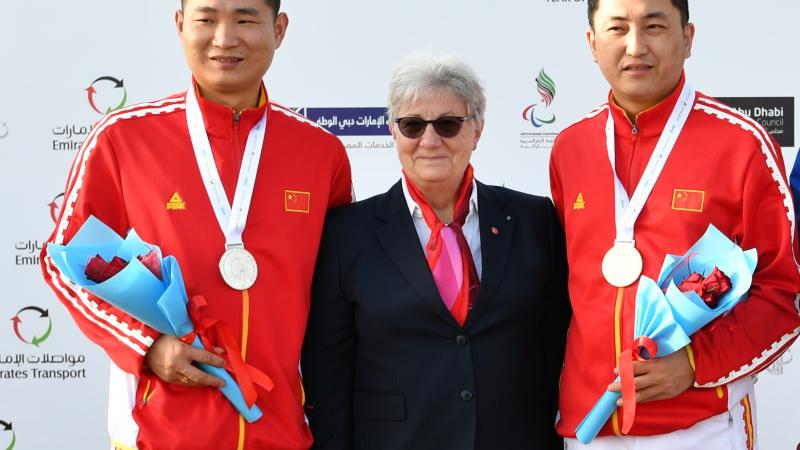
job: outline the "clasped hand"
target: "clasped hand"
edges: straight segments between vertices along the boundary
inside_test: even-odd
[[[686,351],[682,349],[666,356],[645,361],[633,361],[634,382],[636,393],[636,402],[641,403],[672,398],[682,393],[694,384],[695,379],[694,371],[690,363]],[[613,382],[608,387],[609,392],[622,392],[621,382]],[[622,406],[622,397],[617,402],[618,406]],[[619,374],[615,368],[615,374]]]
[[[146,354],[144,360],[144,366],[148,368],[160,378],[167,382],[196,387],[202,387],[206,386],[220,388],[225,384],[223,380],[207,373],[196,367],[193,363],[203,363],[222,368],[226,361],[220,356],[199,348],[194,347],[173,336],[163,334],[156,339]],[[222,353],[222,349],[215,349],[218,353]]]

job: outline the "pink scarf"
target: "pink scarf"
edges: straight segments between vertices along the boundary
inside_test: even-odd
[[[458,192],[458,196],[455,206],[453,222],[448,225],[443,224],[438,218],[430,205],[404,172],[410,195],[420,208],[424,219],[431,231],[430,237],[425,247],[427,261],[440,295],[445,305],[459,325],[463,326],[466,321],[469,310],[477,297],[479,289],[479,281],[471,252],[462,229],[469,211],[469,202],[473,181],[473,167],[468,165]]]

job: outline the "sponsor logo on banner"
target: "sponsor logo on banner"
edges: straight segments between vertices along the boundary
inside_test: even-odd
[[[82,145],[87,136],[92,129],[92,125],[84,126],[73,124],[65,124],[67,125],[53,127],[52,132],[53,137],[52,142],[52,151],[74,151],[79,149]]]
[[[16,266],[39,266],[39,255],[43,247],[43,243],[38,240],[27,240],[25,241],[19,241],[14,244],[15,254],[14,254]]]
[[[124,81],[111,76],[101,76],[94,80],[86,89],[89,104],[93,110],[102,115],[115,111],[125,106],[127,101],[127,90],[124,85]]]
[[[55,223],[57,222],[64,196],[63,192],[54,197],[48,205],[49,210],[52,221]]]
[[[53,321],[47,309],[34,305],[21,307],[9,322],[10,333],[3,333],[2,337],[11,334],[32,352],[0,353],[0,384],[10,380],[30,381],[37,380],[48,380],[71,381],[84,379],[87,377],[85,365],[86,357],[82,354],[68,354],[45,353],[41,351],[45,342],[53,339]],[[3,344],[2,349],[10,349],[10,345]],[[0,443],[5,436],[0,432]]]
[[[4,448],[6,450],[13,450],[16,444],[16,435],[13,429],[12,422],[4,420],[0,420],[0,448]]]
[[[84,89],[87,93],[87,101],[90,108],[98,114],[105,115],[121,108],[127,104],[128,98],[127,90],[122,79],[111,76],[100,76]],[[79,149],[93,128],[92,124],[85,125],[73,123],[64,123],[53,127],[51,131],[53,137],[50,148],[54,151],[75,151]]]
[[[66,382],[87,379],[87,369],[83,367],[86,363],[86,357],[82,354],[73,354],[65,353],[61,354],[47,353],[27,353],[5,354],[0,353],[0,382],[6,382],[6,380],[18,380],[22,381],[45,380],[62,381]]]
[[[773,375],[779,376],[783,375],[785,367],[792,362],[793,358],[792,350],[789,349],[772,363],[767,369],[768,372]]]
[[[48,339],[52,332],[53,325],[48,310],[35,306],[27,306],[20,309],[11,319],[13,330],[15,335],[21,342],[38,347]]]
[[[9,133],[9,129],[6,123],[2,121],[0,121],[0,139],[7,137]]]
[[[389,127],[387,111],[385,107],[301,107],[294,110],[316,123],[341,139],[347,149],[358,149],[378,150],[394,148],[394,144]]]
[[[526,129],[520,133],[520,149],[549,150],[552,146],[558,133],[553,124],[557,123],[557,118],[551,107],[556,97],[556,83],[543,67],[534,79],[534,83],[539,100],[523,108],[521,116],[527,124]]]
[[[794,97],[719,97],[716,99],[737,110],[758,122],[773,136],[782,147],[794,147],[794,126],[795,122]]]

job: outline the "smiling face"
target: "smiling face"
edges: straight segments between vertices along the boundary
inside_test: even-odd
[[[256,98],[262,78],[271,64],[276,49],[280,47],[288,24],[288,18],[282,12],[276,18],[272,10],[264,0],[185,0],[184,10],[176,12],[176,24],[187,63],[204,97],[234,107],[230,102],[242,96],[252,96]]]
[[[681,25],[680,11],[673,5],[671,0],[600,0],[594,16],[594,26],[586,33],[594,58],[598,63],[603,74],[611,86],[615,101],[630,114],[634,115],[655,105],[669,95],[680,81],[685,59],[690,56],[694,30],[694,24]]]
[[[453,138],[442,138],[436,133],[432,124],[428,125],[421,137],[414,139],[406,137],[397,129],[397,124],[392,123],[390,129],[396,144],[399,159],[404,171],[415,186],[423,192],[427,189],[445,186],[455,191],[460,183],[469,163],[472,152],[476,147],[482,131],[482,126],[474,118],[464,121],[461,131]],[[463,100],[446,90],[442,90],[429,95],[419,97],[412,103],[401,107],[397,112],[397,117],[418,117],[428,121],[447,116],[463,117],[470,114]]]

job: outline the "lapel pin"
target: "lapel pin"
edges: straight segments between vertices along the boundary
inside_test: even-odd
[[[499,229],[497,227],[493,226],[491,228],[491,232],[494,236],[498,236],[500,233]]]

